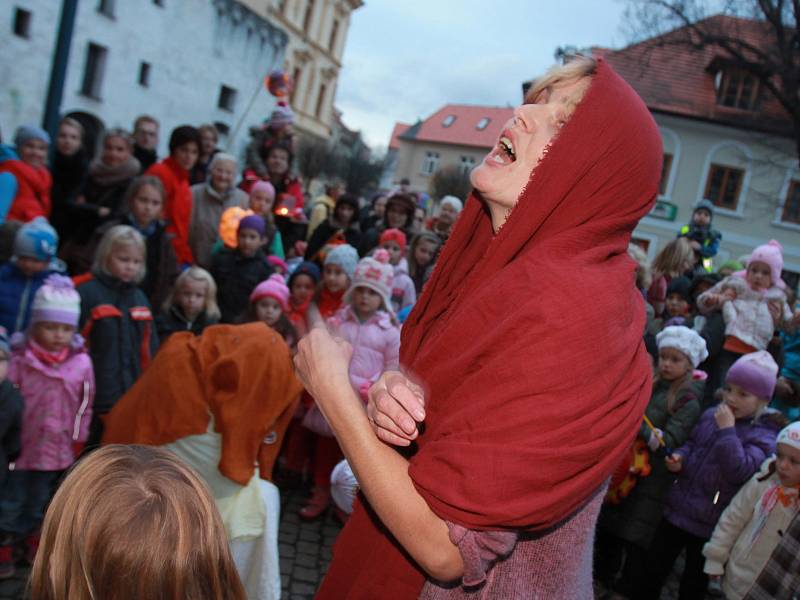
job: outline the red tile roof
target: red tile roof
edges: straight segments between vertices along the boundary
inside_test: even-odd
[[[675,30],[616,51],[604,49],[594,49],[595,54],[606,58],[612,66],[642,97],[652,111],[711,121],[742,128],[767,131],[791,136],[792,129],[788,114],[769,92],[762,89],[760,105],[756,112],[717,105],[716,97],[714,65],[723,64],[727,55],[721,48],[708,46],[698,50],[680,42],[687,39],[688,27]],[[701,23],[707,30],[724,32],[725,35],[744,40],[760,48],[770,44],[771,37],[768,26],[761,22],[726,16],[714,16]]]
[[[407,130],[410,126],[409,124],[397,122],[395,124],[390,137],[389,149],[399,149],[399,142],[398,137]]]
[[[487,106],[448,104],[443,107],[426,119],[409,128],[401,135],[399,139],[410,139],[448,144],[489,148],[494,146],[504,126],[513,114],[513,108]],[[486,117],[488,122],[483,129],[477,129],[478,125]],[[450,121],[450,117],[454,117],[449,125],[444,124]]]

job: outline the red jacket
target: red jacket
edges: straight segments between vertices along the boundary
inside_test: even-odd
[[[11,206],[6,219],[27,222],[38,216],[49,218],[51,211],[51,199],[50,195],[52,183],[51,174],[46,167],[35,168],[20,160],[13,159],[0,162],[0,172],[10,172],[16,177],[18,189]]]
[[[190,222],[192,210],[192,196],[189,181],[189,172],[178,165],[174,159],[169,157],[149,167],[145,174],[154,176],[160,179],[164,187],[166,195],[163,211],[164,218],[167,222],[167,231],[173,234],[172,242],[179,264],[194,264],[194,258],[188,243]]]

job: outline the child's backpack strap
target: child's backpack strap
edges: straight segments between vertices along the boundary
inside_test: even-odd
[[[142,322],[144,329],[140,349],[140,366],[143,371],[148,366],[152,357],[150,351],[150,345],[152,333],[152,329],[153,317],[150,308],[146,306],[137,306],[130,308],[129,313],[132,320],[138,322]]]
[[[121,311],[116,307],[110,304],[102,304],[93,308],[89,316],[80,333],[85,342],[86,349],[88,350],[90,343],[90,335],[94,325],[97,320],[108,318],[120,318],[123,316]]]

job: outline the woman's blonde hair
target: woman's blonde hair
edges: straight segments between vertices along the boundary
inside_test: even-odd
[[[169,294],[162,307],[165,312],[170,310],[174,302],[175,295],[184,284],[189,281],[202,281],[206,283],[207,287],[204,309],[207,318],[212,319],[219,319],[221,315],[217,302],[217,286],[214,279],[210,273],[204,269],[198,266],[192,266],[181,273],[176,280],[175,284]]]
[[[636,272],[636,288],[642,290],[648,290],[652,282],[652,276],[650,264],[647,255],[641,247],[636,244],[631,242],[628,246],[627,253],[637,263]]]
[[[169,452],[155,447],[112,445],[95,451],[75,465],[57,491],[45,516],[39,549],[33,567],[30,584],[31,597],[36,600],[136,600],[141,599],[244,600],[246,596],[231,556],[223,524],[214,501],[206,485],[194,471]]]
[[[65,125],[69,126],[77,130],[80,134],[81,142],[83,142],[84,137],[85,133],[84,129],[80,122],[73,118],[69,117],[63,117],[60,121],[58,126],[58,130]]]
[[[684,236],[669,242],[657,255],[652,264],[652,269],[655,278],[665,275],[673,277],[681,275],[686,268],[687,263],[690,265],[694,258],[694,252],[688,240]]]
[[[554,66],[541,77],[535,80],[525,95],[524,102],[527,104],[534,103],[541,93],[563,82],[568,82],[593,75],[597,68],[597,60],[587,56],[577,54],[572,56],[563,64]],[[582,98],[584,89],[581,94],[571,99],[567,109],[572,110]]]
[[[92,268],[93,272],[99,272],[111,275],[108,266],[108,262],[111,255],[116,249],[125,246],[136,246],[141,250],[143,257],[141,272],[134,279],[134,283],[139,283],[144,279],[146,272],[146,246],[143,236],[133,228],[127,225],[116,225],[108,230],[103,236],[96,251],[94,261]]]

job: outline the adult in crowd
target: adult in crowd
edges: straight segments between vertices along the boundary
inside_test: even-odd
[[[364,492],[336,544],[333,560],[316,598],[403,598],[536,597],[555,599],[592,598],[592,552],[594,528],[609,476],[631,446],[651,391],[651,363],[641,339],[645,318],[642,295],[633,286],[634,265],[626,251],[634,227],[653,205],[658,189],[662,151],[660,132],[643,102],[604,60],[578,57],[538,79],[488,155],[470,176],[475,188],[426,288],[403,328],[400,365],[421,384],[417,386],[401,372],[387,373],[372,387],[367,412],[348,380],[349,347],[318,327],[300,342],[295,362],[300,376],[331,426]],[[415,444],[409,461],[384,443]],[[585,344],[586,328],[591,328],[592,344]],[[471,330],[470,344],[464,344],[465,329]],[[581,377],[565,376],[565,368]]]
[[[293,127],[295,120],[295,116],[292,110],[288,105],[279,103],[273,110],[269,118],[265,120],[262,126],[250,128],[252,140],[246,149],[245,164],[246,168],[252,170],[257,176],[262,177],[267,176],[267,169],[263,158],[267,149],[273,145],[280,144],[292,151],[294,142],[294,132]]]
[[[304,240],[306,225],[303,209],[304,205],[304,198],[301,181],[291,173],[293,155],[290,147],[282,142],[277,142],[269,146],[262,148],[262,157],[266,170],[266,174],[260,177],[254,169],[249,168],[244,171],[240,186],[248,195],[257,180],[269,181],[275,189],[275,201],[273,207],[276,227],[280,231],[285,251],[294,247],[295,242]]]
[[[51,222],[62,240],[66,239],[73,224],[69,212],[69,208],[79,193],[87,176],[88,166],[87,152],[84,146],[84,131],[82,125],[75,119],[65,117],[60,122],[56,139],[51,170],[53,181],[51,196],[52,202]]]
[[[189,173],[197,160],[201,143],[199,131],[188,124],[175,128],[171,133],[169,143],[170,156],[151,167],[145,173],[159,178],[163,184],[166,195],[163,214],[167,223],[167,231],[171,233],[174,250],[180,265],[192,265],[194,260],[189,244],[189,230],[192,208],[192,194],[189,183]]]
[[[14,177],[16,184],[15,193],[9,210],[6,215],[6,220],[28,222],[39,216],[49,218],[51,211],[51,197],[52,177],[46,165],[47,152],[50,142],[50,136],[46,131],[34,125],[22,125],[16,130],[14,140],[15,148],[5,145],[0,145],[0,174],[9,173]]]
[[[361,231],[365,232],[374,227],[377,223],[383,219],[385,213],[386,203],[389,195],[385,192],[377,192],[372,197],[369,204],[363,207],[360,212],[359,217]]]
[[[191,187],[192,199],[192,209],[189,230],[189,245],[196,264],[208,270],[211,266],[212,248],[219,238],[218,229],[223,210],[233,207],[248,208],[248,195],[234,185],[237,170],[237,160],[232,154],[218,153],[212,157],[208,170],[208,177],[205,182],[196,184]]]
[[[140,164],[133,154],[133,137],[124,129],[109,129],[103,137],[101,154],[89,166],[88,174],[79,194],[69,203],[68,218],[70,225],[61,253],[62,259],[66,262],[70,273],[79,274],[88,271],[92,263],[94,246],[90,244],[95,231],[108,221],[121,217],[127,208],[124,201],[127,190],[131,182],[140,173]]]
[[[458,198],[451,195],[447,195],[440,199],[436,215],[432,218],[428,224],[428,229],[440,237],[442,243],[446,242],[459,215],[463,208],[463,202]]]
[[[413,236],[413,224],[415,212],[417,206],[415,196],[409,193],[394,193],[387,199],[384,217],[371,228],[364,232],[360,247],[360,254],[364,256],[377,246],[382,232],[387,229],[400,229],[409,240]]]
[[[308,243],[305,255],[306,260],[313,260],[322,265],[318,255],[327,243],[340,243],[345,242],[354,248],[358,248],[361,241],[361,233],[357,222],[358,200],[355,196],[346,193],[339,196],[329,217],[316,228]]]
[[[133,134],[135,143],[133,153],[135,158],[139,161],[142,174],[158,161],[157,150],[159,139],[159,122],[154,117],[147,115],[140,115],[134,122]]]
[[[220,151],[217,147],[219,139],[219,133],[214,125],[210,124],[204,124],[198,127],[201,141],[198,159],[190,173],[190,183],[193,185],[203,183],[207,180],[208,170],[211,162],[214,155]]]
[[[306,240],[310,240],[316,228],[328,218],[334,210],[337,200],[344,192],[344,185],[341,181],[337,181],[325,186],[325,193],[315,198],[312,204],[309,220]]]

